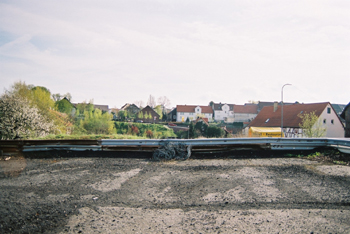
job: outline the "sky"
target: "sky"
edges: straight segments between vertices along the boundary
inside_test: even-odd
[[[20,81],[37,86],[44,86],[54,93],[64,94],[68,92],[72,95],[72,102],[90,102],[107,105],[111,108],[119,108],[125,104],[140,101],[146,104],[150,94],[156,98],[166,96],[171,102],[170,108],[179,105],[208,105],[210,101],[234,104],[242,104],[252,101],[281,101],[283,84],[292,84],[283,87],[283,101],[308,103],[323,102],[346,104],[350,102],[350,0],[344,0],[263,0],[69,0],[0,0],[0,95],[14,83]]]

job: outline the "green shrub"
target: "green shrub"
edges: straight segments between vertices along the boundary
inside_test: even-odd
[[[211,125],[209,127],[208,125],[207,132],[207,137],[210,138],[221,138],[225,136],[225,131],[221,128]]]
[[[145,137],[158,139],[162,139],[170,137],[176,137],[176,136],[172,129],[169,128],[163,125],[157,124],[132,123],[122,122],[115,122],[115,126],[117,134],[125,134],[127,133],[135,135],[142,137]]]

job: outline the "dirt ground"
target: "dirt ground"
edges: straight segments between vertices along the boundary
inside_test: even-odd
[[[246,159],[191,159],[184,161],[154,162],[147,159],[103,158],[61,158],[27,159],[19,156],[8,160],[0,160],[0,233],[236,233],[350,233],[350,167],[296,158]]]

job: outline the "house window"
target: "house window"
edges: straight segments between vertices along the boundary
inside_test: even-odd
[[[327,113],[330,114],[331,112],[331,108],[329,106],[327,109]]]
[[[334,119],[332,119],[331,122],[331,124],[334,124]]]
[[[324,118],[323,123],[326,124],[326,119],[325,120]]]
[[[180,112],[180,115],[184,115],[184,112]]]

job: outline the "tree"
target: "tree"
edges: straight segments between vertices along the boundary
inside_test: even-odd
[[[31,94],[31,89],[35,87],[32,85],[28,85],[24,82],[21,81],[17,82],[16,82],[12,85],[10,90],[6,92],[10,95],[13,95],[18,96],[24,99],[30,100]]]
[[[144,104],[145,103],[141,100],[137,101],[135,101],[134,104],[141,109],[143,108]]]
[[[225,131],[221,128],[216,126],[210,125],[207,128],[206,132],[206,136],[209,138],[220,138],[224,137],[225,133]]]
[[[206,137],[207,135],[207,131],[208,125],[202,121],[198,121],[195,125],[194,127],[200,135]]]
[[[102,111],[98,109],[94,109],[93,111],[84,111],[84,119],[80,120],[79,123],[79,127],[84,130],[87,134],[110,134],[115,133],[114,122],[113,124],[112,118],[113,116],[107,112],[103,113],[102,112]]]
[[[154,109],[154,111],[158,114],[159,114],[160,117],[158,118],[161,120],[163,116],[163,109],[161,105],[157,105]]]
[[[61,96],[58,92],[57,94],[52,94],[52,97],[55,102],[60,101],[61,100]]]
[[[5,91],[10,95],[13,95],[19,97],[23,99],[26,99],[31,107],[35,107],[39,110],[42,115],[46,115],[48,118],[48,112],[50,109],[54,109],[55,103],[53,99],[51,98],[51,94],[49,90],[45,87],[39,86],[28,85],[24,82],[19,81],[14,83],[9,91]]]
[[[39,86],[36,86],[31,89],[31,96],[30,100],[32,104],[38,108],[42,114],[46,115],[50,109],[54,109],[55,103],[51,98],[51,94],[49,90],[47,88]]]
[[[189,139],[197,137],[195,135],[195,130],[193,122],[190,122],[188,132],[189,130],[188,135]]]
[[[123,110],[121,110],[118,112],[118,116],[120,120],[125,121],[126,120],[128,116],[128,112]]]
[[[55,105],[57,109],[59,112],[68,114],[68,115],[72,113],[72,110],[74,107],[69,101],[68,99],[64,98],[58,101],[56,101]]]
[[[150,94],[148,101],[147,100],[147,105],[151,107],[152,108],[154,108],[156,105],[155,97],[151,95]]]
[[[84,113],[84,111],[88,111],[89,112],[94,110],[94,107],[93,102],[91,99],[88,104],[85,100],[83,103],[76,104],[78,105],[76,105],[77,111],[78,109],[80,113]]]
[[[71,134],[73,129],[74,129],[72,121],[72,117],[71,119],[70,116],[65,113],[62,113],[58,111],[53,110],[49,110],[50,118],[51,119],[53,120],[53,123],[55,127],[54,132],[60,134]]]
[[[62,100],[64,98],[65,98],[69,101],[71,101],[72,97],[70,93],[68,91],[66,94],[62,95],[58,93],[56,94],[52,94],[52,97],[55,102]]]
[[[311,137],[309,138],[315,137],[317,137],[316,138],[325,136],[326,130],[326,128],[322,126],[322,123],[318,116],[314,113],[316,112],[314,110],[313,112],[301,114],[297,115],[302,119],[302,121],[299,125],[299,127],[303,129],[303,135],[306,137]]]
[[[148,112],[146,111],[144,112],[143,113],[143,117],[144,119],[148,119]]]
[[[36,107],[31,107],[29,101],[22,97],[8,93],[1,96],[0,101],[0,133],[1,139],[33,138],[42,137],[48,134],[53,131],[54,127],[53,123],[40,113]]]
[[[162,96],[158,98],[158,105],[161,105],[163,109],[164,108],[165,108],[169,107],[171,103],[169,99],[165,96]]]
[[[141,119],[145,118],[144,117],[143,112],[141,110],[138,114],[138,118]]]

